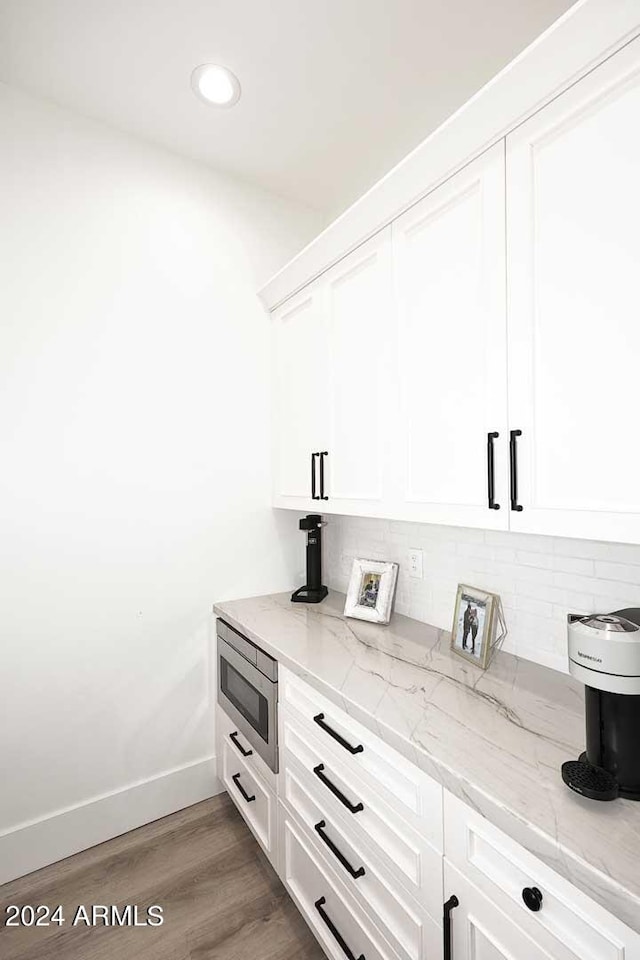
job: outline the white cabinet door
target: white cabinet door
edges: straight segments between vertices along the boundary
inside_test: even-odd
[[[394,323],[391,290],[391,228],[387,228],[361,246],[331,269],[324,278],[326,305],[326,326],[328,359],[327,456],[325,460],[325,493],[329,499],[322,506],[327,511],[376,513],[380,511],[385,489],[386,440],[395,427],[394,416],[391,408],[393,363]]]
[[[468,805],[445,790],[445,855],[447,864],[453,866],[542,949],[558,960],[636,960],[640,957],[640,936],[501,831]],[[536,891],[539,898],[538,910],[528,909],[524,895],[527,889]]]
[[[637,39],[531,118],[507,138],[509,366],[509,428],[523,431],[517,440],[518,511],[510,512],[512,530],[609,540],[640,542],[640,448],[636,445],[640,356],[639,288],[640,262],[640,43]]]
[[[509,917],[496,908],[494,904],[445,860],[444,867],[445,895],[448,900],[451,895],[457,896],[458,904],[450,913],[451,921],[451,956],[457,960],[565,960],[569,955],[565,953],[550,954],[540,948],[538,944],[523,933]]]
[[[289,506],[303,510],[318,508],[318,502],[312,500],[312,453],[319,453],[323,449],[327,400],[326,326],[326,311],[324,305],[324,287],[317,281],[288,301],[273,315],[274,359],[274,439],[275,447],[273,460],[274,502],[276,506]],[[316,458],[316,479],[318,474]]]
[[[390,231],[388,227],[349,255],[280,308],[273,317],[275,350],[274,505],[328,512],[381,514],[386,472],[385,441],[394,428],[395,419],[388,396],[393,396],[391,379],[394,330],[392,316]],[[312,501],[312,457],[315,453],[315,489],[318,500]]]
[[[492,147],[393,223],[393,256],[398,315],[401,464],[401,474],[394,514],[407,519],[493,528],[508,527],[506,456],[506,367],[504,143]],[[488,508],[488,433],[499,434],[494,442],[496,510]]]

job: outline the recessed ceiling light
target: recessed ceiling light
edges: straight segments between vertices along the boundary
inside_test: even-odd
[[[219,65],[211,64],[204,64],[197,67],[193,72],[191,78],[191,86],[195,94],[206,103],[221,107],[229,107],[233,105],[239,100],[241,93],[240,84],[237,77],[227,68]]]

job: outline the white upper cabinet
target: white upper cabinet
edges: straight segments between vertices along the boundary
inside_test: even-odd
[[[459,170],[345,257],[327,247],[342,221],[355,231],[359,205],[349,210],[287,269],[293,279],[317,256],[335,264],[276,310],[274,504],[291,508],[613,541],[640,542],[640,455],[635,448],[640,338],[638,299],[640,261],[640,10],[636,2],[606,6],[599,0],[587,0],[513,66],[533,88],[517,97],[506,72],[423,144],[424,175]],[[373,190],[382,205],[415,197],[416,153]],[[492,130],[512,130],[465,165],[472,146],[463,118],[479,111]],[[283,293],[283,272],[268,287]],[[541,81],[545,61],[549,67],[556,80]],[[560,36],[574,37],[571,55]]]
[[[380,512],[385,479],[384,439],[394,429],[389,401],[394,323],[392,314],[390,228],[386,229],[351,253],[320,278],[291,299],[274,314],[275,358],[274,368],[275,412],[274,501],[276,505],[327,512]]]
[[[327,450],[325,477],[325,496],[329,497],[322,508],[346,511],[365,509],[378,513],[385,491],[385,442],[394,428],[390,400],[394,393],[391,382],[394,366],[392,361],[394,322],[391,292],[391,232],[389,227],[360,247],[330,270],[325,282],[328,363]]]
[[[640,264],[640,43],[637,39],[532,117],[507,138],[507,188],[510,429],[523,431],[517,439],[517,500],[522,511],[510,511],[511,529],[590,538],[640,542],[640,453],[636,445],[640,359],[640,315],[638,307]]]
[[[397,427],[400,434],[400,475],[393,515],[406,519],[506,529],[508,522],[506,478],[506,364],[504,143],[498,143],[393,222],[393,262],[398,314],[397,329],[401,413]],[[489,507],[489,433],[493,442],[494,509]]]
[[[273,461],[274,502],[278,505],[310,509],[314,507],[312,499],[312,454],[323,450],[327,396],[326,338],[323,331],[325,320],[323,306],[323,288],[317,281],[289,300],[274,315],[274,362],[273,366],[274,420],[273,424],[275,445]],[[319,492],[318,479],[318,457],[313,462],[316,474],[316,496]]]

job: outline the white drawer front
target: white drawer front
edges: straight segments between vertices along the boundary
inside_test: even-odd
[[[445,791],[445,856],[467,877],[481,889],[525,931],[559,960],[640,960],[640,937],[519,845],[458,799]],[[538,890],[542,897],[539,910],[534,912],[525,905],[523,894],[525,888]]]
[[[277,792],[277,776],[267,765],[262,758],[252,748],[244,735],[239,731],[234,723],[219,705],[216,705],[216,737],[218,745],[218,756],[220,754],[224,740],[230,742],[237,754],[249,768],[258,774],[271,789]]]
[[[323,812],[334,821],[341,820],[349,824],[349,836],[357,837],[384,866],[385,872],[438,921],[441,915],[442,895],[441,855],[428,841],[380,798],[363,789],[363,784],[350,774],[332,757],[328,760],[320,751],[318,742],[313,742],[308,732],[295,728],[288,720],[283,723],[283,750],[281,758],[284,769],[292,769]],[[356,807],[362,801],[362,809],[352,814],[326,784],[328,780]],[[325,780],[321,780],[314,771],[321,763]]]
[[[424,954],[424,929],[433,926],[430,922],[424,923],[420,909],[401,897],[402,892],[367,849],[358,832],[354,831],[353,826],[339,817],[330,817],[315,799],[291,765],[285,768],[283,790],[285,803],[295,817],[302,821],[306,829],[306,836],[358,901],[373,922],[380,927],[400,956],[408,960],[419,960]]]
[[[328,956],[336,960],[345,960],[348,950],[354,958],[365,960],[396,960],[396,954],[357,906],[347,892],[328,873],[322,861],[307,842],[290,817],[282,812],[282,836],[284,848],[284,864],[283,879],[294,900],[306,918]]]
[[[379,736],[370,731],[299,678],[283,669],[280,676],[281,711],[283,715],[302,719],[314,732],[323,746],[323,750],[342,760],[366,782],[376,794],[384,796],[400,814],[417,824],[436,848],[442,850],[442,790],[439,784],[382,741]]]
[[[237,753],[229,739],[223,739],[221,746],[221,758],[222,769],[219,775],[225,787],[270,860],[275,861],[276,857],[277,818],[276,799],[275,795]]]

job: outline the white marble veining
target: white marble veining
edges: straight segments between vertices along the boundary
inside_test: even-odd
[[[288,593],[220,603],[213,610],[357,719],[531,852],[640,933],[640,803],[622,800],[606,803],[591,802],[569,791],[560,779],[560,764],[578,755],[584,747],[583,689],[572,678],[501,652],[484,673],[449,652],[449,633],[394,613],[389,627],[343,618],[344,595],[332,592],[321,605],[291,604]]]

